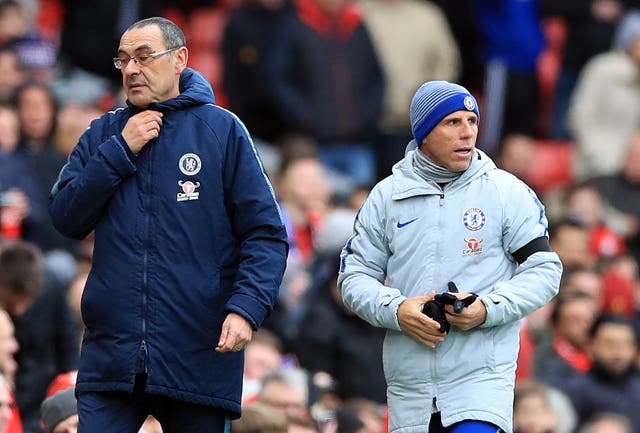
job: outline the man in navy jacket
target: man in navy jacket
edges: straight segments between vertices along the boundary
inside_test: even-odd
[[[244,347],[273,307],[285,265],[287,250],[286,233],[273,192],[245,126],[231,113],[214,105],[213,91],[204,77],[187,67],[188,52],[182,31],[170,21],[156,16],[135,23],[123,33],[114,63],[121,70],[128,107],[108,113],[94,121],[78,142],[52,190],[49,209],[56,228],[69,237],[82,238],[95,229],[94,262],[83,294],[82,311],[85,328],[76,388],[80,421],[79,432],[136,432],[148,414],[156,416],[165,432],[224,432],[231,418],[239,417]]]

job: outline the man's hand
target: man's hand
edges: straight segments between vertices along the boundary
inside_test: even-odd
[[[468,306],[462,309],[461,313],[455,313],[452,305],[445,305],[445,312],[447,320],[451,325],[455,326],[461,330],[466,331],[481,325],[486,319],[486,308],[483,302],[478,297],[474,302]],[[468,293],[451,293],[459,299],[463,299],[471,295]]]
[[[245,318],[238,314],[233,312],[228,314],[223,324],[219,341],[215,350],[221,353],[233,351],[234,353],[244,349],[247,344],[251,341],[253,330],[251,325]]]
[[[444,341],[445,334],[443,334],[439,331],[440,327],[439,323],[423,314],[421,310],[423,305],[433,299],[435,295],[435,291],[431,291],[428,296],[420,296],[407,299],[400,304],[398,308],[397,315],[398,321],[402,330],[421,343],[431,348],[435,348],[437,343]]]
[[[162,113],[154,110],[145,110],[129,118],[122,132],[122,135],[133,154],[137,154],[149,141],[158,137],[162,123]]]

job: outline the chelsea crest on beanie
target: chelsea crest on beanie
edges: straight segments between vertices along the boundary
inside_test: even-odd
[[[412,100],[410,108],[410,117],[413,135],[419,147],[422,141],[441,120],[453,112],[461,110],[473,111],[477,116],[479,121],[480,116],[477,102],[473,95],[465,88],[457,84],[444,81],[430,81],[423,84],[417,91]]]

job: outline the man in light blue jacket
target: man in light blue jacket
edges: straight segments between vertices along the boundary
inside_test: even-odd
[[[411,102],[411,121],[415,140],[409,144],[405,157],[393,167],[393,174],[374,187],[356,218],[353,235],[343,250],[338,281],[345,306],[372,325],[387,328],[383,355],[392,433],[435,432],[462,433],[512,431],[512,404],[519,339],[520,319],[546,303],[557,293],[562,267],[559,257],[549,247],[547,221],[543,206],[531,189],[513,175],[497,168],[487,155],[475,147],[478,132],[479,112],[476,99],[462,86],[442,81],[432,81],[421,86]],[[422,312],[425,305],[435,306],[434,299],[442,301],[453,288],[460,290],[448,297],[468,300],[467,306],[456,312],[451,304],[441,308],[443,320],[434,320]]]

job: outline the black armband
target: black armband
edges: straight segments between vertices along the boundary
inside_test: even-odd
[[[524,263],[528,258],[528,257],[537,252],[544,251],[550,252],[551,250],[547,236],[543,236],[533,240],[513,253],[512,254],[513,258],[520,264]]]

